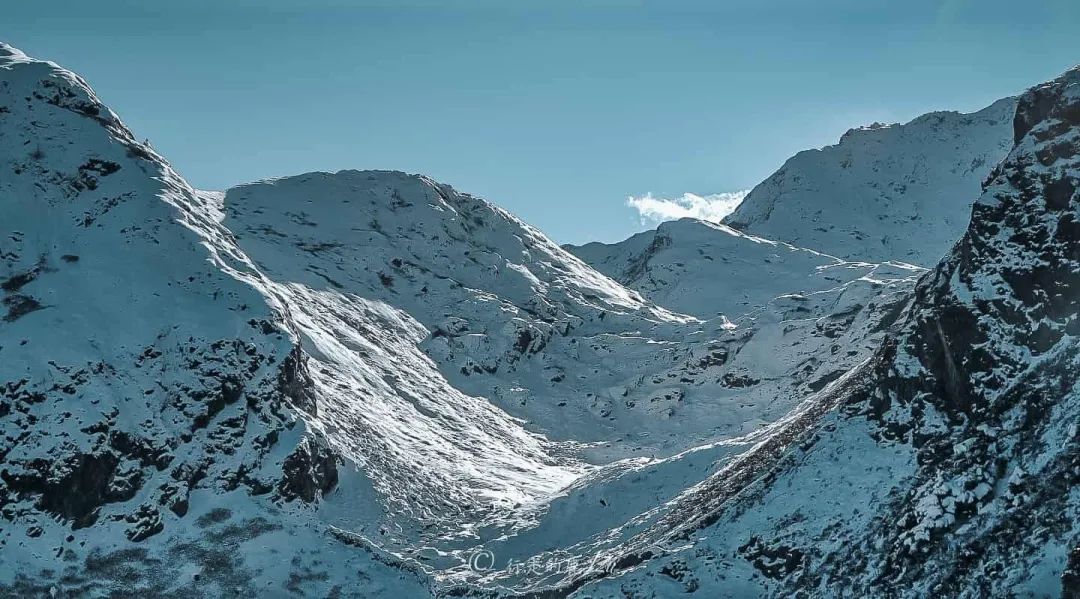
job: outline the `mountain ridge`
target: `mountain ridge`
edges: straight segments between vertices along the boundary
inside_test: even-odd
[[[1037,592],[1070,584],[1067,556],[1076,543],[1076,499],[1075,288],[1080,71],[1023,94],[1010,128],[1010,156],[993,170],[963,238],[936,268],[838,258],[718,225],[679,221],[638,237],[630,256],[594,245],[596,270],[502,208],[423,176],[391,171],[317,172],[256,182],[221,192],[195,191],[154,151],[139,142],[79,77],[0,45],[0,173],[0,216],[14,231],[0,241],[0,436],[0,558],[0,594],[70,596],[142,593],[157,596],[662,596],[703,594],[944,593],[972,596],[1018,587]],[[692,281],[744,277],[745,298]]]
[[[800,152],[753,189],[723,223],[749,233],[810,248],[848,260],[876,262],[901,261],[926,267],[935,263],[962,233],[970,216],[970,204],[979,194],[979,186],[989,169],[1005,155],[1012,141],[1012,120],[1017,98],[1004,98],[974,113],[932,112],[902,124],[848,130],[836,145]],[[847,220],[834,223],[837,210]]]
[[[815,594],[823,589],[858,595],[924,596],[930,594],[969,597],[1021,594],[1072,597],[1079,591],[1066,563],[1080,539],[1080,505],[1075,494],[1080,398],[1076,391],[1075,336],[1077,308],[1073,277],[1080,233],[1076,226],[1076,188],[1062,203],[1059,188],[1074,185],[1080,152],[1080,68],[1021,95],[1014,148],[987,180],[966,234],[932,272],[921,279],[896,335],[890,335],[873,357],[805,407],[817,416],[792,430],[794,441],[785,450],[759,446],[763,464],[747,461],[760,478],[733,492],[723,486],[734,479],[716,476],[684,500],[684,511],[700,524],[684,528],[685,513],[659,537],[644,537],[654,547],[669,539],[699,538],[696,552],[670,553],[616,583],[609,578],[589,594],[604,598],[656,588],[643,571],[668,576],[671,588],[755,595]],[[730,551],[745,558],[746,565],[718,569],[714,562]],[[797,499],[784,490],[799,489]]]

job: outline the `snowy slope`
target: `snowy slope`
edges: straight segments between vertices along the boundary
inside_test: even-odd
[[[757,309],[782,294],[805,294],[832,288],[871,273],[878,265],[867,263],[851,263],[817,252],[743,233],[724,225],[693,219],[664,222],[654,230],[639,233],[619,243],[607,244],[596,242],[567,248],[593,267],[662,306],[702,318],[710,318],[722,315],[732,319]]]
[[[268,587],[324,594],[332,589],[313,553],[327,541],[312,524],[309,504],[334,488],[339,476],[322,443],[295,414],[316,408],[304,390],[305,366],[288,332],[271,323],[279,318],[255,288],[239,279],[258,276],[198,197],[151,149],[139,143],[78,77],[50,63],[31,60],[9,46],[0,46],[0,218],[5,230],[0,245],[0,287],[4,314],[0,321],[0,550],[0,594],[6,596],[81,595],[100,596],[121,592],[184,596],[234,593],[251,596]],[[373,593],[422,593],[427,585],[413,573],[380,564],[369,552],[348,551],[334,567],[369,577]]]
[[[574,393],[579,399],[567,405],[569,389],[577,388],[586,365],[600,358],[582,357],[579,347],[600,336],[611,336],[598,344],[647,345],[649,336],[672,347],[685,331],[703,328],[696,319],[661,309],[588,267],[524,223],[491,204],[420,176],[394,172],[345,171],[338,173],[315,173],[238,187],[225,194],[226,224],[237,233],[241,246],[273,277],[391,305],[414,318],[419,332],[413,342],[439,365],[449,384],[487,398],[515,414],[528,418],[540,429],[562,439],[587,439],[590,432],[602,439],[610,415],[582,400],[585,392]],[[638,359],[659,362],[653,347]],[[602,368],[604,377],[616,376],[610,366]],[[586,385],[594,389],[601,385],[595,376]],[[655,369],[671,367],[667,361],[648,367]],[[601,364],[587,371],[598,375]],[[532,398],[536,390],[549,397]]]
[[[1077,182],[1080,177],[1080,68],[1021,96],[1015,123],[1015,147],[987,181],[966,233],[931,275],[922,280],[900,330],[869,361],[807,401],[749,450],[707,481],[689,490],[656,525],[607,554],[612,569],[631,573],[610,578],[603,567],[582,567],[566,588],[584,597],[674,596],[691,591],[706,596],[895,596],[899,597],[1076,596],[1075,557],[1080,540],[1080,455],[1077,339],[1078,307],[1075,290],[1080,245]]]
[[[447,581],[471,580],[473,572],[461,571],[470,552],[498,543],[500,555],[526,559],[549,545],[584,539],[631,519],[650,507],[631,497],[599,500],[647,472],[659,472],[650,484],[658,497],[670,497],[712,472],[703,456],[729,452],[724,446],[688,457],[685,451],[752,431],[784,415],[799,398],[866,357],[907,296],[919,269],[896,267],[891,271],[827,260],[839,273],[814,293],[770,297],[751,314],[701,321],[660,308],[594,271],[537,232],[491,204],[420,176],[376,170],[309,174],[241,186],[224,194],[224,224],[234,231],[241,249],[271,278],[337,298],[314,312],[337,321],[309,339],[313,378],[330,369],[322,412],[333,415],[322,424],[335,445],[347,447],[358,439],[380,439],[345,451],[363,466],[384,494],[424,508],[422,543],[441,549],[440,558],[423,558]],[[438,412],[443,420],[463,420],[493,436],[520,428],[489,408],[493,405],[521,419],[526,430],[571,443],[555,448],[523,438],[516,444],[470,452],[490,442],[485,436],[461,438],[462,425],[425,421]],[[459,483],[465,470],[520,486],[478,499]],[[377,335],[389,325],[357,317],[376,306],[390,307],[413,332]],[[420,559],[413,531],[383,532],[399,556]],[[494,463],[532,448],[516,474]],[[669,480],[665,473],[691,457],[702,465]],[[376,526],[346,517],[335,525],[369,534]],[[544,458],[577,453],[600,468]],[[394,475],[402,470],[422,474],[429,482],[417,486]],[[367,390],[373,379],[391,383],[376,394]],[[476,507],[507,497],[490,511]],[[327,508],[348,512],[331,497]]]
[[[1076,73],[1024,99],[1017,122],[1022,140],[985,194],[967,237],[912,295],[919,268],[901,264],[851,262],[718,226],[683,220],[615,246],[575,248],[595,269],[495,205],[418,175],[384,171],[313,173],[243,185],[223,193],[194,191],[163,159],[136,139],[75,75],[0,45],[0,222],[11,223],[0,250],[0,596],[100,596],[120,592],[157,596],[659,596],[754,596],[798,590],[825,597],[828,583],[864,596],[894,586],[922,594],[1058,584],[1075,530],[1076,402],[1071,399],[1074,247]],[[1022,566],[995,568],[996,552],[1013,551]],[[958,556],[953,537],[990,557]],[[998,548],[993,538],[1025,540]]]
[[[224,194],[194,191],[151,149],[142,145],[75,75],[4,48],[2,134],[7,140],[0,203],[13,232],[3,240],[3,432],[2,505],[7,591],[32,593],[57,585],[65,592],[105,593],[127,583],[150,593],[217,593],[230,586],[250,595],[265,587],[321,595],[363,571],[366,577],[360,597],[420,593],[431,584],[454,584],[475,547],[498,541],[525,558],[567,538],[584,538],[633,518],[649,504],[591,500],[653,473],[656,497],[670,497],[711,473],[708,457],[728,450],[685,451],[746,432],[783,415],[804,388],[817,386],[858,352],[841,352],[835,360],[815,359],[818,348],[842,346],[847,329],[862,340],[873,319],[821,316],[852,301],[849,284],[816,296],[780,298],[738,325],[722,317],[705,321],[660,307],[590,268],[536,231],[493,205],[422,177],[389,172],[317,173],[239,187]],[[851,284],[890,288],[902,300],[902,282],[863,280]],[[789,349],[765,365],[756,355],[775,352],[776,340]],[[688,458],[702,466],[669,477]],[[225,570],[206,570],[224,554],[230,556]]]
[[[876,262],[901,261],[928,267],[936,263],[967,227],[973,201],[978,197],[980,183],[1011,146],[1015,98],[1005,98],[975,113],[933,112],[904,124],[874,125],[848,131],[836,145],[798,153],[752,191],[723,223],[747,233],[812,249],[847,260]]]
[[[271,279],[246,256],[225,227],[222,195],[193,191],[151,150],[141,145],[75,76],[49,63],[32,61],[5,46],[3,135],[12,140],[4,163],[14,174],[2,191],[5,222],[16,226],[4,245],[3,406],[4,443],[1,498],[5,519],[6,563],[17,565],[1,583],[27,592],[58,577],[56,546],[71,546],[68,578],[91,592],[106,592],[117,580],[94,574],[98,561],[129,555],[140,584],[152,592],[223,592],[221,584],[243,589],[298,587],[320,596],[360,572],[373,572],[363,594],[426,587],[416,566],[381,566],[374,543],[356,540],[371,535],[416,546],[427,536],[469,534],[474,521],[490,522],[571,482],[584,468],[566,450],[524,430],[521,424],[484,400],[455,391],[416,346],[429,332],[395,307],[287,278]],[[200,563],[244,542],[265,543],[215,575],[200,573]],[[603,295],[596,285],[614,288],[613,300],[651,313],[625,291],[585,268],[581,288]],[[236,527],[246,521],[252,530],[216,541],[216,525]],[[316,552],[342,527],[344,539]],[[289,570],[267,568],[282,559],[293,564]],[[693,319],[657,312],[679,324]]]
[[[887,296],[910,286],[919,270],[896,266],[890,274],[871,265],[850,265],[805,251],[812,261],[827,263],[813,274],[816,288],[797,295],[787,284],[776,286],[781,292],[759,293],[753,313],[702,321],[666,310],[589,268],[535,230],[487,202],[418,176],[392,172],[345,171],[338,173],[315,173],[238,187],[225,194],[226,225],[236,233],[241,248],[271,277],[389,304],[409,315],[424,329],[414,341],[435,364],[451,386],[482,397],[525,421],[530,428],[559,440],[606,441],[606,455],[636,455],[645,447],[666,454],[686,450],[694,441],[745,430],[782,414],[787,387],[816,380],[815,372],[828,360],[813,359],[815,351],[859,330],[894,300],[871,301],[879,292]],[[762,353],[775,355],[768,365],[754,358]],[[752,245],[774,246],[762,240],[747,240]]]

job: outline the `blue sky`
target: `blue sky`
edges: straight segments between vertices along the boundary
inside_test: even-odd
[[[171,3],[137,0],[39,1],[6,4],[0,24],[0,39],[80,72],[139,136],[148,138],[193,185],[216,190],[251,180],[318,170],[385,168],[424,173],[504,206],[561,242],[614,241],[644,227],[627,196],[725,193],[752,187],[798,150],[833,143],[846,129],[873,121],[898,122],[935,109],[975,110],[1080,63],[1080,1],[716,0],[710,2],[589,0],[365,1],[327,0],[193,0]]]

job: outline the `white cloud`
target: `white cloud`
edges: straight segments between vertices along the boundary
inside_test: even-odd
[[[654,197],[651,193],[643,196],[632,196],[628,198],[627,205],[637,210],[643,224],[656,224],[665,221],[688,217],[717,222],[735,210],[749,192],[749,190],[721,193],[702,196],[686,193],[677,198],[671,199]]]

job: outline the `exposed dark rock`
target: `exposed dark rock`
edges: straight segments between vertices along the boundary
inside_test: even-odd
[[[739,548],[739,553],[753,565],[760,572],[765,576],[772,579],[783,579],[802,567],[805,559],[805,552],[780,543],[770,544],[755,536]]]
[[[110,161],[92,158],[77,168],[81,171],[93,172],[104,177],[112,174],[120,170],[120,165]]]
[[[1069,555],[1067,564],[1062,576],[1062,599],[1080,599],[1080,544],[1072,549]]]
[[[157,510],[149,506],[143,505],[138,508],[134,513],[128,515],[125,519],[128,522],[133,524],[126,532],[127,538],[133,542],[139,542],[159,533],[164,529],[164,525],[161,519],[160,514]]]
[[[524,354],[528,349],[533,339],[531,330],[523,330],[519,332],[513,348],[519,353]]]
[[[631,281],[637,279],[648,269],[650,261],[656,253],[665,248],[671,246],[672,242],[670,237],[662,234],[658,232],[648,247],[639,255],[634,257],[628,264],[626,269],[619,278],[620,281]]]
[[[186,516],[190,506],[187,498],[181,498],[174,501],[169,507],[170,511],[180,517]]]
[[[18,291],[24,286],[35,279],[39,273],[39,269],[33,269],[28,271],[12,276],[0,284],[0,289],[9,293],[14,293]]]
[[[760,380],[746,373],[732,373],[730,372],[725,374],[721,377],[720,384],[729,388],[744,388],[753,386],[759,384]]]
[[[243,393],[243,385],[238,376],[232,375],[221,377],[219,390],[216,394],[212,394],[210,398],[206,403],[206,409],[205,413],[198,415],[194,422],[194,428],[203,428],[219,413],[223,410],[225,406],[233,404],[239,400]]]
[[[876,434],[883,440],[911,443],[919,464],[906,495],[896,497],[873,551],[862,546],[858,559],[880,560],[880,588],[934,580],[938,592],[951,596],[977,587],[986,596],[1006,573],[999,564],[1035,555],[1044,542],[1062,542],[1075,522],[1060,521],[1067,497],[1077,477],[1075,440],[1053,447],[1054,459],[1033,459],[1049,452],[1041,436],[1055,423],[1055,405],[1066,405],[1078,380],[1075,342],[1065,337],[1080,313],[1080,243],[1074,175],[1080,168],[1080,159],[1062,155],[1043,173],[1034,155],[1077,134],[1080,98],[1063,92],[1080,74],[1075,71],[1054,82],[1036,88],[1021,98],[1015,121],[1018,145],[986,182],[986,198],[975,205],[969,230],[947,258],[917,286],[915,300],[897,337],[886,343],[876,358],[866,391],[851,397],[879,427]],[[1026,503],[985,512],[1010,463],[1040,463],[1042,487],[1028,490]],[[989,529],[959,528],[971,521],[994,523]],[[1041,529],[1044,539],[1033,543],[1023,531]],[[837,560],[836,571],[844,570],[850,556]],[[961,559],[953,554],[963,546]]]
[[[77,454],[62,462],[57,463],[39,459],[25,465],[26,469],[22,472],[0,471],[0,477],[11,491],[19,495],[38,495],[37,508],[72,522],[72,528],[77,529],[92,525],[96,521],[99,508],[106,502],[129,499],[131,494],[114,490],[112,484],[119,460],[114,454],[106,452],[99,454]]]
[[[156,445],[151,441],[120,430],[110,431],[109,440],[109,445],[126,458],[138,460],[143,467],[154,467],[160,471],[166,469],[173,458],[167,447]]]
[[[830,383],[840,378],[847,371],[835,371],[826,374],[818,379],[808,382],[807,385],[812,391],[816,392],[822,390]]]
[[[1047,83],[1034,88],[1025,93],[1022,97],[1014,117],[1014,143],[1018,143],[1037,124],[1046,120],[1055,109],[1060,99],[1061,89],[1051,83]]]
[[[668,577],[683,584],[685,593],[693,593],[697,591],[700,583],[694,575],[692,570],[685,563],[680,560],[674,560],[670,563],[665,565],[659,570],[660,574]]]
[[[283,462],[283,476],[278,486],[278,491],[283,500],[290,501],[298,498],[309,503],[330,492],[336,485],[338,481],[336,458],[331,451],[308,436],[298,446]]]
[[[285,397],[295,406],[313,415],[317,415],[317,405],[314,390],[314,383],[307,370],[307,355],[296,345],[282,362],[278,377],[278,387],[281,394]]]
[[[709,347],[708,353],[699,359],[696,365],[699,369],[706,369],[710,367],[722,366],[727,363],[729,356],[729,352],[726,348],[720,347]]]
[[[1064,177],[1065,178],[1056,179],[1047,184],[1044,189],[1044,193],[1046,200],[1048,206],[1055,210],[1063,210],[1068,207],[1074,196],[1076,189],[1076,182],[1070,178]]]

